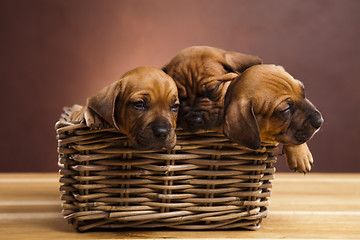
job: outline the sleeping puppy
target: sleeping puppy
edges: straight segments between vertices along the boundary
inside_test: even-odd
[[[283,150],[287,157],[288,164],[291,169],[300,172],[310,172],[313,161],[312,156],[306,144],[306,143],[319,129],[324,121],[320,113],[309,100],[305,98],[304,87],[300,81],[296,80],[280,66],[270,65],[264,65],[249,67],[242,75],[232,81],[228,89],[225,100],[225,118],[223,128],[224,134],[230,139],[238,143],[251,149],[257,149],[261,147],[261,142],[272,143],[280,143],[284,145]]]
[[[235,52],[231,52],[216,48],[203,46],[188,47],[180,52],[162,69],[174,79],[178,87],[180,102],[180,107],[178,119],[178,125],[188,132],[195,132],[199,130],[218,130],[221,126],[223,115],[223,110],[224,96],[231,81],[247,68],[253,65],[263,63],[259,57]]]
[[[176,140],[175,130],[176,124],[177,114],[179,107],[178,93],[176,85],[172,78],[166,74],[160,69],[148,66],[137,68],[126,73],[118,80],[88,99],[86,106],[72,114],[71,120],[75,122],[85,121],[87,125],[91,128],[99,129],[108,124],[125,134],[129,137],[130,145],[137,149],[151,149],[164,148],[171,149],[175,146]]]

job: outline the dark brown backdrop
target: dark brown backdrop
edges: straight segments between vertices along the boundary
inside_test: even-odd
[[[268,63],[283,65],[292,75],[304,82],[308,97],[323,113],[325,120],[323,128],[309,143],[316,161],[314,171],[325,172],[360,172],[360,153],[358,149],[360,116],[359,111],[360,23],[360,0],[267,0],[261,1],[217,0],[211,1],[189,0],[181,1],[153,0],[106,1],[82,0],[71,1],[61,0],[11,0],[0,2],[0,23],[1,131],[1,156],[0,171],[6,172],[43,171],[57,171],[57,160],[54,124],[60,115],[63,105],[84,104],[85,98],[115,80],[126,71],[141,65],[162,66],[181,49],[194,45],[208,45],[231,50],[259,55]],[[288,171],[283,160],[276,165],[280,171]]]

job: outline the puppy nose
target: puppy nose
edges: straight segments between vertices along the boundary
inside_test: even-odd
[[[321,117],[317,119],[316,120],[311,122],[312,126],[316,129],[320,128],[322,125],[324,121],[325,120]]]
[[[186,120],[195,125],[201,125],[203,121],[201,114],[202,113],[196,112],[193,112],[189,113],[185,116]]]
[[[310,115],[310,122],[312,126],[316,129],[320,128],[322,125],[324,121],[324,120],[322,116],[319,112],[315,112],[314,114]]]
[[[164,140],[167,138],[170,132],[170,129],[168,125],[166,124],[157,123],[152,126],[152,130],[154,135],[157,139]]]

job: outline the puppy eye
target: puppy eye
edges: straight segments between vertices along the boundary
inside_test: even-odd
[[[289,100],[286,100],[286,102],[284,102],[280,105],[279,106],[277,111],[274,111],[281,115],[283,116],[287,116],[293,113],[294,109],[294,104],[291,99],[287,99]]]
[[[219,89],[220,85],[220,83],[218,84],[213,88],[209,89],[211,88],[206,89],[206,95],[209,99],[213,99],[216,98],[218,89]]]
[[[291,108],[289,107],[284,110],[280,111],[280,113],[282,113],[286,114],[291,112]]]
[[[286,108],[286,109],[278,111],[279,115],[283,117],[289,117],[293,112],[293,107],[292,109],[291,105]]]
[[[171,111],[174,111],[175,112],[179,110],[180,106],[180,104],[173,104],[175,105],[171,106]]]
[[[145,103],[142,101],[136,101],[138,102],[133,102],[132,105],[135,109],[140,110],[145,110]]]

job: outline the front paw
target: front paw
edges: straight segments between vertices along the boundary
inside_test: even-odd
[[[310,172],[313,164],[313,158],[311,153],[306,143],[299,145],[284,145],[283,147],[283,151],[285,154],[287,159],[287,163],[290,169],[296,171],[294,172],[298,172],[305,173]]]
[[[70,115],[70,116],[69,120],[73,123],[83,123],[85,122],[84,113],[85,107],[78,105],[73,105],[73,106],[69,108],[68,107],[66,111],[68,111]]]
[[[105,128],[109,128],[109,126],[98,114],[94,113],[91,109],[87,108],[84,111],[84,117],[86,125],[92,130],[99,130]]]
[[[105,128],[109,128],[109,125],[97,114],[87,107],[83,107],[79,108],[79,105],[74,105],[72,108],[72,113],[70,119],[70,121],[77,123],[85,123],[87,127],[88,127],[92,130],[97,130]]]

